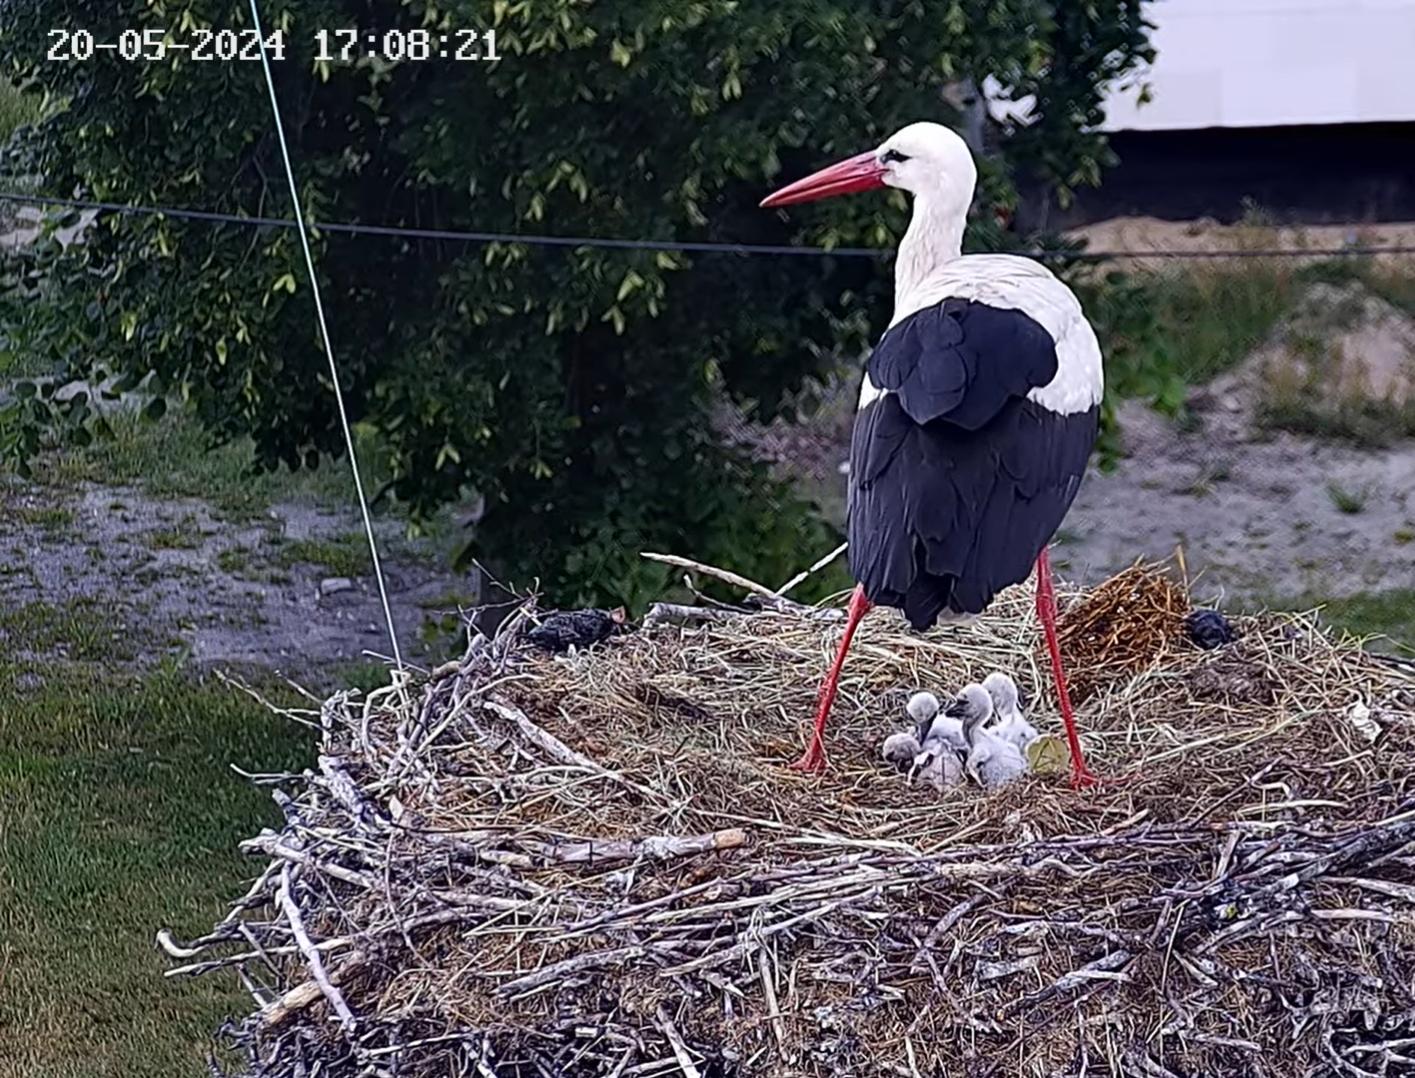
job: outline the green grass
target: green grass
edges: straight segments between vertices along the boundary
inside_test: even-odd
[[[302,766],[307,749],[298,730],[223,686],[205,685],[168,670],[142,679],[105,677],[99,668],[46,667],[40,686],[14,666],[0,665],[0,926],[0,1076],[176,1078],[206,1074],[201,1062],[212,1032],[226,1015],[248,1011],[251,1001],[226,977],[174,982],[161,978],[165,963],[153,946],[154,932],[164,925],[189,938],[209,928],[255,866],[235,853],[236,843],[276,817],[268,796],[230,773],[229,762],[274,770]]]
[[[161,528],[152,530],[144,534],[143,538],[148,547],[153,550],[176,549],[195,549],[201,546],[202,538],[200,534],[189,528]]]
[[[1309,384],[1275,388],[1260,410],[1259,423],[1264,427],[1350,443],[1363,448],[1383,448],[1403,438],[1415,436],[1415,402],[1399,407],[1372,400],[1333,400],[1329,390],[1330,380],[1319,373],[1313,376]]]
[[[156,423],[130,411],[110,416],[111,437],[97,437],[90,446],[51,452],[37,463],[36,477],[42,482],[70,488],[79,481],[138,485],[156,497],[200,497],[228,516],[250,519],[279,501],[316,501],[333,505],[355,505],[352,479],[345,461],[326,461],[317,470],[255,472],[253,446],[245,439],[214,447],[195,417],[175,407]],[[376,456],[370,435],[362,434],[361,462],[366,466]]]
[[[1369,496],[1369,491],[1364,489],[1355,491],[1348,490],[1333,481],[1327,484],[1327,492],[1330,499],[1339,512],[1350,515],[1358,514],[1365,509]]]
[[[1388,651],[1396,650],[1406,654],[1415,654],[1415,589],[1395,589],[1386,591],[1362,593],[1345,598],[1326,600],[1323,612],[1324,619],[1330,624],[1360,636],[1380,634],[1390,639],[1386,642],[1376,642],[1376,649]],[[1290,604],[1296,608],[1304,604]]]
[[[61,606],[34,600],[23,605],[0,607],[0,653],[8,657],[21,652],[92,662],[126,662],[136,659],[139,640],[131,627],[94,598],[76,598]]]
[[[243,546],[235,546],[222,551],[217,555],[216,564],[221,571],[234,575],[243,576],[249,573],[254,559],[255,553],[251,548]]]
[[[58,533],[66,531],[74,522],[74,512],[66,507],[58,506],[39,506],[37,507],[20,507],[13,510],[14,518],[21,523],[42,528],[47,533]]]
[[[40,116],[39,99],[32,95],[25,95],[8,82],[0,78],[0,141],[7,139],[18,126],[36,121]]]
[[[1252,264],[1243,269],[1203,267],[1178,275],[1157,275],[1151,283],[1157,319],[1169,337],[1166,343],[1179,374],[1188,382],[1203,382],[1233,367],[1262,343],[1296,296],[1295,275],[1284,266],[1254,259]]]
[[[465,590],[453,588],[428,598],[419,601],[419,605],[422,609],[454,611],[476,605],[476,598]]]
[[[277,554],[277,563],[286,569],[300,564],[314,564],[322,567],[333,576],[354,578],[371,572],[371,561],[365,537],[362,533],[351,533],[336,539],[313,539],[291,540],[280,547]]]
[[[1300,283],[1291,269],[1276,262],[1254,259],[1241,266],[1201,265],[1142,275],[1112,274],[1103,285],[1095,283],[1085,289],[1087,306],[1107,351],[1107,382],[1122,396],[1150,397],[1169,412],[1181,410],[1184,386],[1206,381],[1234,366],[1260,345],[1294,300]]]

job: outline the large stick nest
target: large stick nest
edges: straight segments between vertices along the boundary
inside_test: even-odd
[[[1184,639],[1185,590],[1157,571],[1136,567],[1088,593],[1064,594],[1063,641],[1083,702],[1078,715],[1100,788],[1073,792],[1061,767],[989,795],[972,786],[939,796],[884,768],[877,748],[917,686],[944,693],[999,667],[1015,673],[1044,732],[1057,732],[1030,594],[1013,588],[977,623],[912,634],[892,611],[873,611],[855,640],[830,734],[831,771],[809,778],[784,766],[798,753],[820,676],[839,636],[838,612],[789,607],[641,629],[566,658],[544,655],[521,639],[529,609],[434,675],[331,698],[311,718],[319,734],[318,770],[279,779],[284,825],[244,843],[268,865],[213,933],[187,946],[159,937],[185,974],[234,969],[255,998],[254,1012],[227,1028],[243,1074],[264,1076],[1025,1075],[1390,1075],[1415,1073],[1415,688],[1410,674],[1324,634],[1312,615],[1239,618],[1237,642],[1206,652]]]

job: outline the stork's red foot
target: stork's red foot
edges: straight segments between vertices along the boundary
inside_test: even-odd
[[[1080,766],[1073,765],[1071,776],[1071,784],[1074,789],[1085,789],[1099,785],[1100,779],[1082,763]]]
[[[802,756],[789,767],[793,770],[816,774],[823,773],[827,766],[827,759],[822,745],[819,739],[813,737]]]

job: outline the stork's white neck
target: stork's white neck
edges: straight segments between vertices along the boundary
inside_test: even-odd
[[[960,257],[963,234],[966,226],[966,202],[960,207],[955,200],[930,192],[915,196],[911,222],[898,248],[895,270],[895,320],[919,307],[918,298],[937,274],[950,262]]]

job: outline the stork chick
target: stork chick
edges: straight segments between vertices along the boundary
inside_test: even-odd
[[[890,735],[884,741],[882,747],[882,755],[885,761],[897,770],[902,771],[908,770],[922,751],[922,747],[914,731],[901,731]]]
[[[983,688],[989,693],[998,720],[992,728],[992,733],[1016,746],[1024,755],[1028,746],[1040,736],[1036,728],[1026,720],[1020,705],[1018,688],[1013,678],[1006,673],[999,671],[988,674],[982,683]]]
[[[940,794],[964,782],[963,763],[958,754],[947,744],[936,740],[918,754],[914,761],[915,775],[919,781],[932,787]]]
[[[941,709],[941,704],[936,695],[927,691],[920,691],[911,695],[906,704],[906,711],[910,718],[917,724],[921,724],[934,718]]]
[[[966,754],[967,746],[963,738],[962,724],[957,719],[940,712],[940,702],[932,692],[923,691],[911,695],[905,709],[916,724],[916,737],[921,746],[926,749],[933,743],[945,744],[961,754]]]
[[[948,710],[951,715],[961,720],[965,739],[969,747],[965,769],[984,789],[995,790],[1026,774],[1028,769],[1025,758],[1017,746],[982,727],[993,715],[993,699],[982,685],[974,683],[965,687]]]

